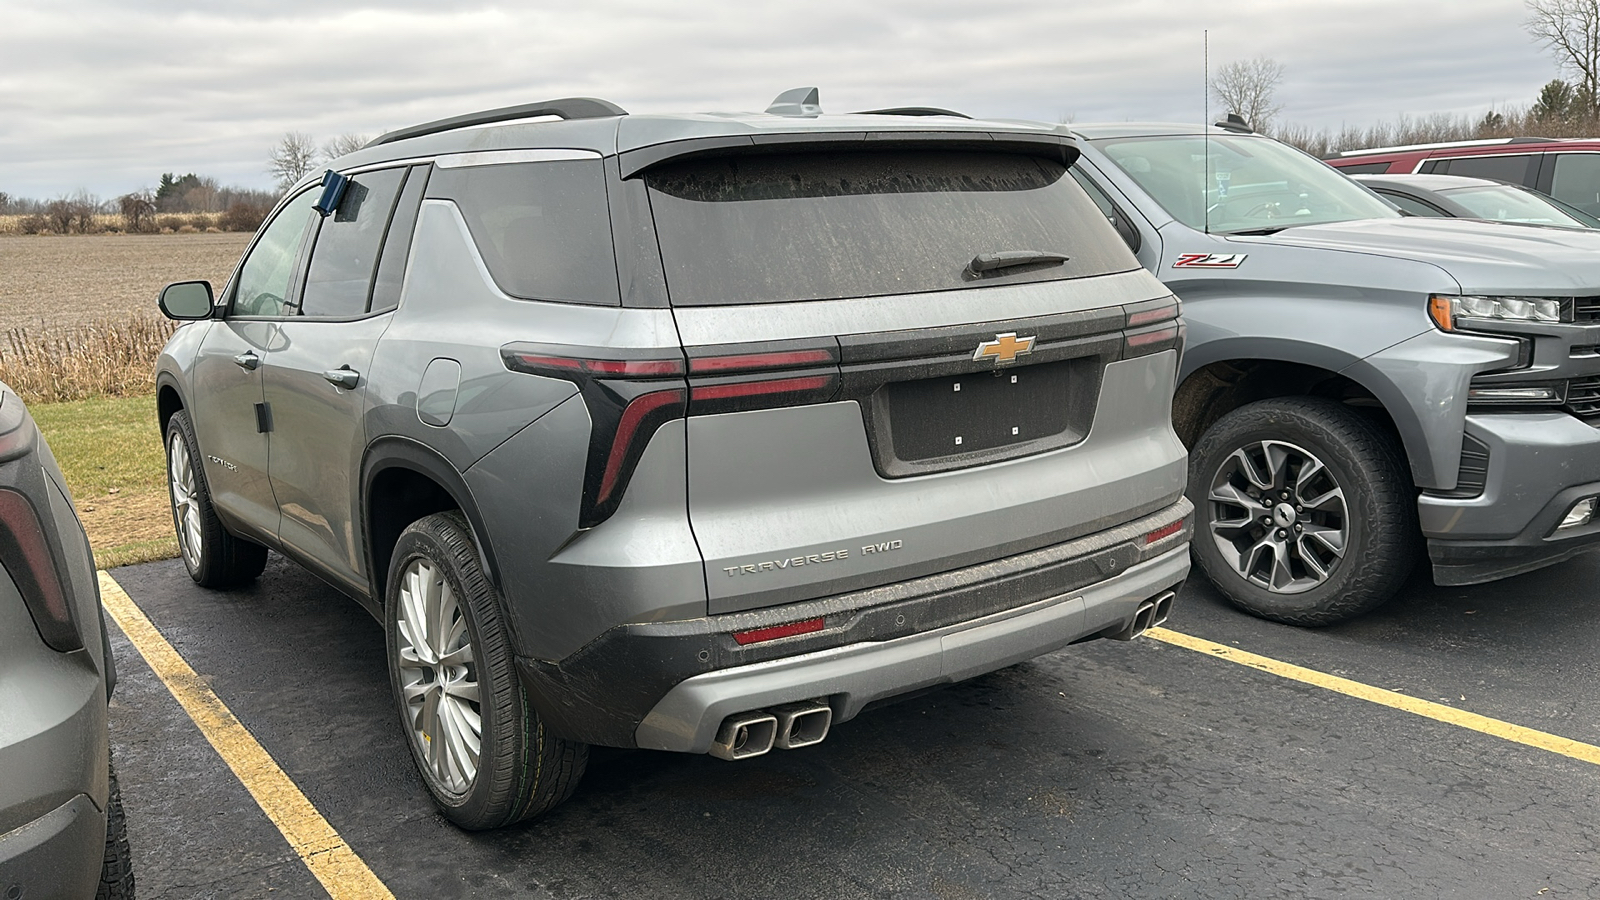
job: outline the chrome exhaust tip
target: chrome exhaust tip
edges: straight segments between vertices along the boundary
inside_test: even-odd
[[[729,716],[723,721],[709,751],[711,755],[724,760],[738,760],[763,755],[772,749],[777,731],[777,718],[773,715],[759,710]]]
[[[1162,625],[1168,620],[1175,602],[1175,592],[1168,591],[1154,599],[1155,610],[1153,619],[1150,627],[1157,627]]]
[[[776,718],[776,736],[774,744],[779,749],[790,750],[817,744],[825,739],[831,727],[832,711],[829,705],[821,701],[814,700],[794,703],[773,709],[772,712]]]

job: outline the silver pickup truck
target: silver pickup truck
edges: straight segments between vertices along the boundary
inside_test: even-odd
[[[1306,626],[1334,623],[1373,608],[1396,593],[1426,546],[1436,583],[1474,584],[1537,569],[1600,545],[1595,506],[1600,493],[1600,232],[1403,216],[1371,192],[1306,154],[1243,128],[1120,123],[1061,126],[1076,138],[1083,154],[1072,171],[1136,254],[1183,301],[1190,330],[1174,405],[1175,429],[1191,450],[1189,493],[1197,508],[1195,556],[1205,574],[1235,605],[1267,618]]]

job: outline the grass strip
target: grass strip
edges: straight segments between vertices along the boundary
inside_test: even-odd
[[[154,396],[98,397],[67,402],[30,404],[29,409],[46,438],[61,469],[85,527],[99,567],[104,568],[169,558],[177,555],[165,478],[165,455],[157,422]]]

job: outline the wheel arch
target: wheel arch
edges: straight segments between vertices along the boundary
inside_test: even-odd
[[[178,379],[165,371],[156,376],[158,425],[163,436],[173,415],[177,412],[187,408],[187,404],[178,385]]]
[[[500,571],[481,513],[463,477],[442,455],[416,440],[390,436],[375,441],[368,448],[362,463],[360,508],[371,594],[375,609],[381,608],[385,600],[387,577],[394,547],[405,527],[426,515],[451,510],[461,511],[472,530],[482,566],[498,592],[502,587]]]
[[[1298,341],[1252,339],[1247,342],[1214,341],[1203,346],[1200,354],[1186,355],[1184,373],[1174,394],[1173,427],[1186,446],[1191,448],[1208,427],[1225,414],[1250,402],[1288,396],[1322,396],[1356,407],[1398,436],[1413,480],[1420,485],[1431,485],[1437,480],[1422,421],[1399,388],[1385,379],[1372,377],[1376,370],[1358,365],[1362,360],[1335,348]]]

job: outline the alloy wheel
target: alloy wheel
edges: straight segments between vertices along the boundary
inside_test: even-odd
[[[198,502],[197,482],[192,459],[182,433],[175,429],[169,438],[168,452],[169,464],[169,483],[178,539],[183,556],[192,571],[199,568],[203,546],[202,520]]]
[[[1264,440],[1243,446],[1227,456],[1211,480],[1207,497],[1210,507],[1210,534],[1225,561],[1245,580],[1261,588],[1283,594],[1303,593],[1325,583],[1343,558],[1349,542],[1349,518],[1344,491],[1326,465],[1316,455],[1299,446],[1281,441]]]
[[[398,666],[405,719],[433,777],[454,794],[470,790],[478,772],[482,738],[482,714],[477,666],[467,622],[458,599],[439,567],[425,557],[411,560],[402,574],[396,616]]]

